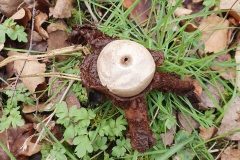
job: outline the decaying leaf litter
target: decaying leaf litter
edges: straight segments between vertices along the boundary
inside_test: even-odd
[[[211,1],[207,0],[163,1],[140,0],[108,1],[78,1],[60,0],[54,1],[42,0],[20,0],[16,1],[2,0],[0,4],[1,21],[0,28],[0,77],[1,94],[0,99],[1,112],[0,127],[0,156],[2,160],[11,158],[20,159],[80,159],[169,159],[239,159],[239,150],[238,146],[239,136],[239,70],[239,57],[238,53],[239,39],[240,2],[236,0],[229,0]],[[184,95],[180,96],[155,90],[145,94],[149,126],[156,141],[154,146],[142,153],[136,151],[130,140],[129,129],[133,134],[137,129],[129,128],[123,110],[115,107],[104,95],[87,87],[82,82],[80,66],[87,55],[101,51],[95,48],[107,43],[107,39],[101,36],[101,32],[115,39],[129,39],[142,44],[151,51],[163,52],[164,58],[163,64],[158,67],[158,72],[176,74],[184,81],[192,82],[193,86],[193,92],[199,99],[194,103]],[[100,29],[94,33],[101,37],[88,41],[83,40],[89,33],[79,32],[79,27],[88,26]],[[172,85],[170,90],[176,90],[177,86]]]

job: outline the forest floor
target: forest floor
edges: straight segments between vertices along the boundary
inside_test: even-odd
[[[7,160],[41,160],[66,160],[70,159],[99,160],[127,159],[138,160],[165,160],[169,159],[178,160],[240,160],[240,96],[239,92],[240,82],[240,68],[238,64],[240,60],[240,0],[14,0],[0,0],[0,7],[0,160]],[[131,40],[141,44],[152,51],[162,52],[164,56],[164,63],[156,69],[160,72],[176,73],[183,80],[191,81],[195,88],[194,92],[199,98],[198,104],[192,104],[187,97],[159,91],[152,91],[146,94],[149,125],[156,140],[155,145],[144,152],[139,152],[132,148],[128,133],[128,124],[123,110],[115,106],[110,100],[104,99],[102,94],[86,88],[82,83],[80,66],[86,55],[92,52],[91,44],[81,41],[81,37],[74,38],[77,29],[87,25],[97,29],[106,35],[114,38]],[[78,44],[72,42],[77,40]]]

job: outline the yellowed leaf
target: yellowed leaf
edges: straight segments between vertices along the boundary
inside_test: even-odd
[[[205,127],[201,127],[199,128],[200,130],[200,134],[199,132],[200,137],[204,140],[207,140],[213,137],[217,130],[215,127],[203,128]]]
[[[59,30],[64,31],[68,30],[67,29],[67,26],[64,21],[58,20],[60,21],[58,21],[55,23],[51,23],[47,28],[48,33],[51,33]]]
[[[24,0],[0,0],[0,11],[3,15],[7,17],[11,17],[17,10],[19,6],[23,1]]]
[[[233,17],[238,21],[239,24],[240,20],[240,1],[238,0],[221,0],[220,3],[219,9],[220,7],[220,9],[229,11],[229,14]]]
[[[54,8],[50,8],[50,15],[53,15],[54,18],[70,18],[71,16],[72,9],[73,7],[73,3],[72,5],[73,1],[71,0],[57,0],[56,4]]]
[[[45,112],[52,111],[54,109],[54,105],[52,105],[40,104],[36,106],[30,105],[23,105],[23,107],[22,112],[25,113],[32,113],[37,111],[40,112]]]
[[[25,11],[22,7],[21,9],[17,11],[14,15],[11,16],[11,18],[15,20],[22,19],[25,15]]]
[[[226,49],[228,45],[228,33],[229,21],[225,19],[215,15],[212,15],[202,20],[200,24],[199,28],[202,32],[202,38],[201,38],[204,43],[205,47],[205,53],[211,52],[215,52],[214,53],[222,51]]]
[[[192,10],[181,7],[177,7],[175,11],[174,10],[174,15],[175,13],[176,17],[180,17],[184,16],[189,15],[192,13]]]
[[[186,115],[181,112],[179,112],[177,116],[178,118],[180,127],[189,132],[190,133],[195,129],[199,127],[199,123],[194,120],[191,116]]]
[[[229,148],[225,149],[221,156],[221,160],[240,160],[240,150],[238,149],[232,149],[231,147],[227,147]]]
[[[25,156],[29,156],[28,157],[33,155],[37,153],[41,150],[41,145],[38,144],[34,145],[36,144],[30,141],[32,139],[28,138],[23,145],[20,150],[20,154]]]
[[[219,135],[230,132],[233,132],[235,129],[240,128],[240,122],[239,124],[240,118],[240,97],[238,96],[234,98],[232,102],[229,102],[232,104],[228,104],[231,106],[228,106],[227,111],[225,113],[220,126],[218,132]],[[227,138],[231,139],[229,140],[234,140],[239,141],[240,139],[240,132],[236,132],[232,134],[228,134]]]
[[[43,26],[41,26],[48,18],[47,14],[40,12],[35,18],[35,24],[34,22],[35,30],[44,38],[42,39],[46,39],[50,37],[49,36],[46,30],[41,27]]]
[[[238,12],[240,12],[240,1],[238,0],[220,0],[220,9],[225,9],[229,10],[230,9],[234,10]]]
[[[22,76],[33,75],[43,73],[46,71],[46,65],[42,63],[40,63],[36,60],[18,60],[14,62],[14,69],[18,74]],[[45,81],[45,78],[43,77],[24,77],[20,78],[23,83],[28,90],[32,93],[34,93],[37,86]]]

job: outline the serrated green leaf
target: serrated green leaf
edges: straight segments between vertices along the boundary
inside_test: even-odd
[[[89,137],[86,135],[84,136],[79,136],[75,138],[74,137],[73,144],[78,146],[75,148],[75,152],[78,157],[80,158],[84,157],[87,153],[91,153],[93,150],[93,148],[90,139],[89,141]]]
[[[64,136],[65,140],[68,140],[74,138],[75,134],[74,126],[73,125],[69,125],[66,129],[63,136]]]

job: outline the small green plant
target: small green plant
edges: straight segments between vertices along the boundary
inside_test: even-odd
[[[22,126],[24,123],[24,121],[21,116],[19,109],[20,109],[19,104],[19,103],[32,104],[34,103],[33,99],[30,98],[30,94],[26,88],[22,85],[18,85],[16,89],[16,91],[12,90],[8,90],[4,93],[8,96],[8,98],[3,108],[3,113],[1,118],[0,119],[0,132],[1,132],[9,128],[9,127],[13,127]]]
[[[45,145],[41,151],[42,155],[42,159],[45,160],[67,160],[67,156],[65,154],[66,150],[62,148],[56,143],[55,142],[52,146],[52,149],[51,146],[49,146]]]
[[[6,19],[3,24],[0,24],[0,43],[5,43],[6,39],[6,35],[12,40],[17,40],[19,42],[27,42],[27,34],[23,31],[25,30],[23,26],[18,25],[13,19]]]
[[[66,128],[63,136],[65,140],[72,140],[73,144],[76,145],[75,152],[78,157],[84,157],[87,153],[91,153],[93,151],[93,147],[89,138],[88,132],[87,130],[90,124],[90,120],[94,118],[96,116],[94,112],[92,110],[88,110],[84,108],[82,108],[78,109],[78,108],[74,106],[68,109],[67,104],[64,102],[56,104],[56,116],[58,117],[57,122],[57,123],[61,124]]]
[[[87,92],[86,88],[83,87],[81,83],[78,82],[74,84],[73,85],[71,88],[72,90],[75,94],[79,100],[80,102],[85,103],[87,102],[88,98]]]
[[[76,155],[80,158],[86,158],[91,153],[99,151],[104,151],[110,146],[106,143],[110,142],[112,143],[116,141],[116,146],[112,150],[113,154],[111,155],[117,157],[124,156],[131,148],[129,139],[126,140],[123,136],[123,132],[126,128],[127,123],[123,116],[120,116],[115,119],[111,118],[107,120],[103,119],[97,127],[92,128],[91,126],[97,122],[94,122],[96,114],[93,110],[84,108],[77,108],[76,106],[68,107],[65,101],[60,103],[56,104],[56,109],[57,123],[63,125],[65,129],[63,136],[65,141],[70,142],[76,146],[74,151]]]
[[[117,139],[116,142],[117,145],[114,147],[113,147],[112,151],[112,155],[119,158],[120,157],[125,155],[127,150],[130,150],[131,148],[130,140],[128,139],[124,139],[124,138],[122,139]]]

